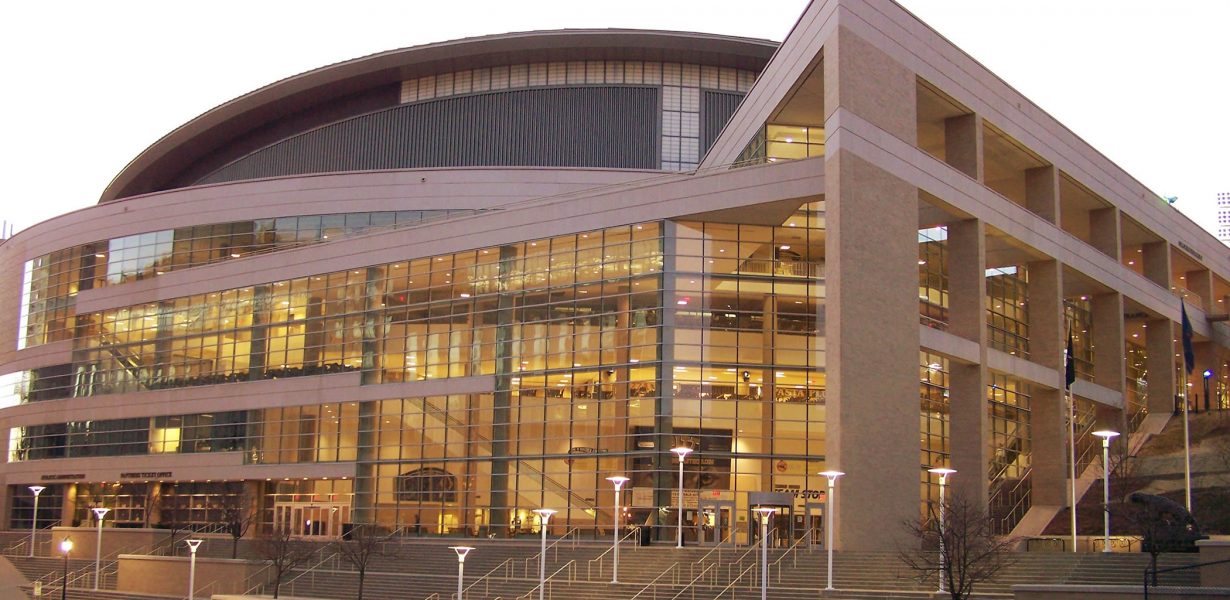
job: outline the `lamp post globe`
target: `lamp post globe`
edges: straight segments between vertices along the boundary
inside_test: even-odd
[[[66,600],[67,580],[69,561],[69,556],[74,545],[73,541],[68,536],[60,542],[60,550],[64,557],[63,572],[61,590],[61,600]]]

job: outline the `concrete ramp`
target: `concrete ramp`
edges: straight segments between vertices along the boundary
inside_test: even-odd
[[[9,561],[8,557],[0,557],[0,600],[28,600],[29,596],[19,587],[30,583],[22,573]]]

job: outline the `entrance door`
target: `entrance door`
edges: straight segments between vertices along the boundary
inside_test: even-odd
[[[336,538],[342,535],[342,524],[349,521],[350,506],[346,504],[336,503],[314,503],[289,502],[285,503],[276,503],[274,507],[274,527],[279,531],[289,530],[293,536],[304,538]]]
[[[777,509],[768,523],[769,546],[786,548],[791,545],[792,533],[792,507],[785,505],[759,505]],[[760,539],[760,514],[754,509],[757,507],[748,507],[749,543],[754,544]]]
[[[810,538],[807,544],[814,545],[823,545],[825,540],[825,519],[824,515],[825,508],[825,504],[821,503],[806,503],[804,509],[804,526],[807,530],[807,534]]]
[[[733,545],[734,541],[733,529],[734,523],[735,505],[734,501],[711,500],[699,502],[700,516],[700,546]]]

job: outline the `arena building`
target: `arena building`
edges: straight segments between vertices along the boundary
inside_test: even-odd
[[[553,531],[609,532],[616,508],[609,476],[628,475],[621,508],[631,522],[675,525],[680,504],[689,542],[746,543],[753,506],[778,506],[776,536],[799,537],[818,530],[828,501],[824,469],[841,469],[833,526],[840,549],[894,549],[939,492],[932,466],[954,467],[953,489],[989,507],[1001,532],[1036,528],[1067,503],[1065,349],[1071,334],[1079,467],[1088,467],[1095,426],[1131,433],[1160,428],[1185,390],[1178,330],[1182,298],[1193,323],[1197,370],[1212,369],[1215,399],[1223,399],[1229,329],[1217,319],[1230,292],[1230,260],[1220,243],[936,32],[888,0],[816,0],[782,43],[670,31],[583,30],[518,33],[428,45],[367,56],[288,78],[221,105],[174,130],[131,161],[93,206],[33,226],[0,245],[0,426],[7,428],[3,507],[10,528],[29,528],[34,514],[30,485],[43,485],[38,525],[90,523],[89,508],[108,507],[107,527],[212,526],[237,509],[258,517],[263,527],[328,538],[362,522],[431,535],[516,536],[539,531],[533,508],[556,508]],[[682,468],[671,448],[691,447]]]

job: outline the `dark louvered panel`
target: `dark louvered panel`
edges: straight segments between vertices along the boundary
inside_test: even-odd
[[[380,169],[464,166],[547,166],[657,169],[659,162],[659,93],[656,87],[612,86],[592,87],[528,89],[452,97],[404,105],[342,121],[283,140],[226,165],[196,183],[211,183],[286,175]]]
[[[707,90],[703,90],[702,108],[701,155],[703,156],[713,144],[725,125],[733,115],[744,96],[744,93]]]

